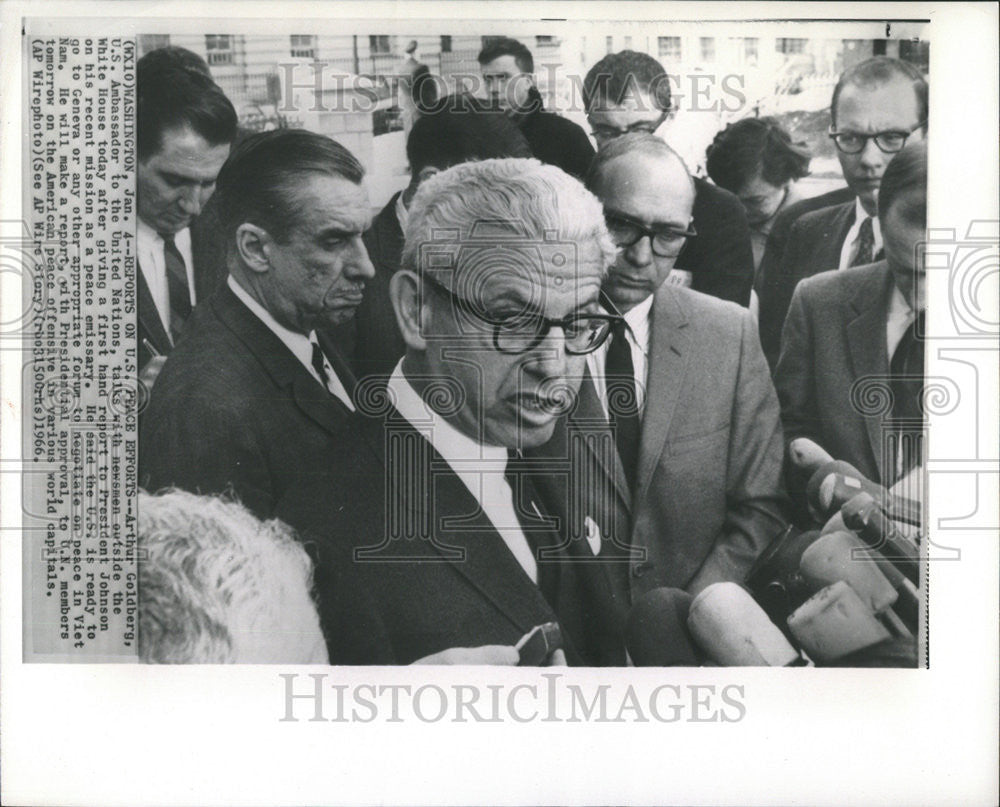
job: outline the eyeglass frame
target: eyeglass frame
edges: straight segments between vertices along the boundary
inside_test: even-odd
[[[654,121],[637,121],[623,131],[623,130],[601,125],[595,126],[591,124],[591,134],[595,139],[602,138],[609,140],[613,140],[633,133],[654,134],[663,124],[668,118],[670,114],[670,110],[663,110],[658,120]],[[613,134],[608,135],[604,132],[613,132]],[[604,131],[597,131],[602,128]]]
[[[459,295],[440,281],[427,274],[421,272],[416,274],[420,280],[429,282],[431,286],[445,293],[463,311],[482,323],[492,326],[492,340],[494,349],[505,355],[522,355],[531,351],[544,340],[553,326],[559,326],[562,330],[576,321],[587,319],[597,319],[608,323],[608,328],[602,338],[586,351],[579,352],[570,350],[568,340],[564,341],[566,352],[570,355],[587,355],[593,352],[606,342],[616,324],[624,321],[624,317],[619,314],[597,312],[572,314],[560,319],[552,319],[539,314],[531,316],[545,325],[524,348],[513,351],[502,348],[499,343],[500,332],[504,325],[517,318],[507,318],[503,320],[492,319],[474,310],[472,303]],[[599,298],[602,305],[612,310],[617,310],[602,290]]]
[[[650,247],[654,255],[661,257],[676,257],[689,239],[697,236],[697,232],[691,223],[685,231],[669,226],[664,226],[658,230],[654,230],[633,217],[616,210],[605,208],[603,213],[610,232],[610,226],[608,219],[616,220],[635,228],[640,234],[630,243],[617,243],[612,235],[612,240],[619,249],[628,249],[646,237],[650,237]],[[655,247],[655,238],[667,234],[683,240],[678,249],[674,252],[666,254],[657,251]]]
[[[896,154],[904,148],[909,137],[915,132],[927,125],[926,120],[917,124],[914,128],[907,132],[899,129],[891,129],[869,134],[854,132],[843,132],[835,131],[832,124],[828,131],[827,136],[834,141],[835,147],[843,153],[851,155],[863,153],[869,140],[873,140],[881,153],[888,154]],[[900,135],[903,139],[902,143],[897,150],[888,150],[881,145],[877,139],[885,135]],[[856,150],[844,150],[837,138],[845,135],[855,136],[862,139],[861,147]]]

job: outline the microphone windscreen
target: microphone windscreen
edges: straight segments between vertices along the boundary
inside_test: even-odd
[[[788,455],[791,463],[805,475],[814,473],[816,469],[833,461],[833,457],[814,441],[808,438],[800,437],[789,442]]]
[[[892,638],[889,633],[848,584],[840,581],[823,589],[806,602],[789,617],[788,623],[790,630],[809,657],[818,664],[828,664],[857,651]]]
[[[899,596],[896,590],[868,554],[871,550],[849,531],[823,534],[803,553],[800,568],[801,576],[817,591],[838,581],[846,582],[859,596],[864,604],[875,614],[879,614],[892,606]]]
[[[638,600],[630,612],[626,624],[626,648],[635,666],[698,666],[702,662],[695,649],[686,625],[692,599],[691,595],[679,589],[663,587],[651,590]]]
[[[723,666],[785,666],[799,661],[799,655],[778,628],[745,590],[735,583],[721,582],[706,587],[693,601],[688,619],[688,626],[697,643],[713,662]]]

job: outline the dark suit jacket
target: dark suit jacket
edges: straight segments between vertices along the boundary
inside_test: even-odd
[[[788,506],[781,480],[783,445],[778,403],[749,312],[686,289],[663,285],[654,300],[645,409],[642,423],[636,491],[629,489],[607,422],[589,375],[584,380],[575,410],[559,424],[551,442],[536,452],[549,458],[553,470],[546,482],[547,505],[569,519],[569,534],[576,539],[588,531],[587,518],[597,525],[603,539],[601,568],[622,628],[630,604],[647,591],[660,586],[681,587],[695,594],[712,582],[741,580],[756,557],[784,527]],[[577,552],[586,552],[587,543],[574,540]]]
[[[772,370],[776,364],[780,348],[782,328],[795,287],[803,279],[825,271],[837,269],[844,241],[855,220],[855,200],[813,211],[800,216],[791,229],[782,261],[776,270],[761,278],[758,294],[760,299],[759,320],[761,343]]]
[[[403,234],[396,211],[396,206],[400,193],[396,193],[375,219],[363,238],[375,271],[374,277],[366,282],[363,300],[354,318],[356,331],[353,366],[358,379],[370,375],[390,375],[405,351],[405,344],[399,329],[389,294],[389,281],[399,268],[404,241]]]
[[[693,210],[693,225],[698,235],[686,243],[674,266],[692,272],[692,289],[748,307],[753,282],[754,266],[750,232],[744,208],[735,195],[700,178],[694,178],[696,194]]]
[[[225,285],[195,310],[178,345],[168,359],[154,387],[140,430],[139,459],[140,485],[151,490],[173,485],[198,493],[219,493],[230,489],[261,518],[272,517],[275,503],[290,487],[322,472],[337,461],[340,434],[350,411],[321,385],[283,344]],[[329,345],[323,345],[348,389],[352,381]]]
[[[781,352],[774,376],[781,407],[786,441],[806,436],[825,448],[833,457],[849,462],[868,478],[880,484],[893,476],[883,467],[882,436],[882,414],[870,406],[880,399],[872,390],[866,395],[860,386],[852,397],[852,387],[862,379],[885,380],[889,370],[886,342],[887,307],[894,283],[884,260],[870,265],[826,273],[803,281],[795,290],[784,329]]]
[[[318,547],[317,586],[320,613],[333,663],[407,663],[449,648],[498,644],[513,645],[537,624],[559,619],[567,644],[566,653],[570,665],[594,662],[588,643],[588,624],[602,620],[607,609],[586,608],[572,565],[558,563],[558,588],[551,604],[520,566],[462,481],[422,435],[390,407],[385,417],[356,415],[336,458],[312,484],[289,488],[276,513]],[[362,638],[341,629],[358,619],[372,624],[368,603],[347,603],[335,598],[333,574],[347,575],[357,587],[367,591],[374,608],[376,634],[385,637],[381,647],[358,643]],[[548,545],[558,552],[555,532]]]
[[[213,208],[206,207],[202,214],[191,225],[191,242],[196,298],[199,303],[208,299],[225,280],[227,274],[224,248],[219,231],[220,226]],[[146,347],[143,340],[147,340],[160,355],[169,355],[174,347],[162,322],[140,267],[137,266],[138,368],[142,368],[154,354]]]
[[[554,165],[582,181],[587,173],[595,152],[588,136],[581,127],[569,120],[558,115],[540,109],[517,119],[519,127],[535,157],[544,163]]]

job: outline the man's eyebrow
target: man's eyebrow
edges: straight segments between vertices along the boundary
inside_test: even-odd
[[[217,179],[205,180],[179,174],[169,171],[161,170],[160,175],[168,181],[177,184],[185,183],[188,184],[214,184]]]
[[[351,238],[364,232],[365,228],[357,229],[337,226],[324,229],[319,232],[318,237],[321,240],[327,240],[333,238]]]

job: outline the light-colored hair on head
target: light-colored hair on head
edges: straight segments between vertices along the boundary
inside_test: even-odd
[[[510,158],[485,160],[460,164],[437,174],[422,183],[411,204],[402,259],[402,268],[420,272],[422,248],[433,243],[468,243],[475,227],[487,224],[509,229],[511,233],[530,241],[541,241],[550,236],[578,247],[594,244],[601,252],[604,272],[614,259],[616,252],[607,231],[600,202],[577,180],[556,167],[531,159]]]
[[[683,169],[692,188],[694,184],[689,171],[683,160],[664,140],[650,133],[634,132],[615,138],[602,146],[592,161],[586,179],[586,187],[595,192],[608,165],[615,160],[626,155],[642,155],[667,160],[675,160]]]
[[[278,520],[261,522],[242,505],[217,497],[201,496],[174,489],[155,496],[140,490],[138,501],[139,591],[139,656],[144,663],[231,663],[269,660],[290,663],[318,662],[316,640],[321,633],[315,607],[305,610],[303,603],[311,605],[312,562],[290,528]],[[257,645],[263,645],[276,654],[282,658],[259,657]],[[247,641],[255,647],[247,659]]]

